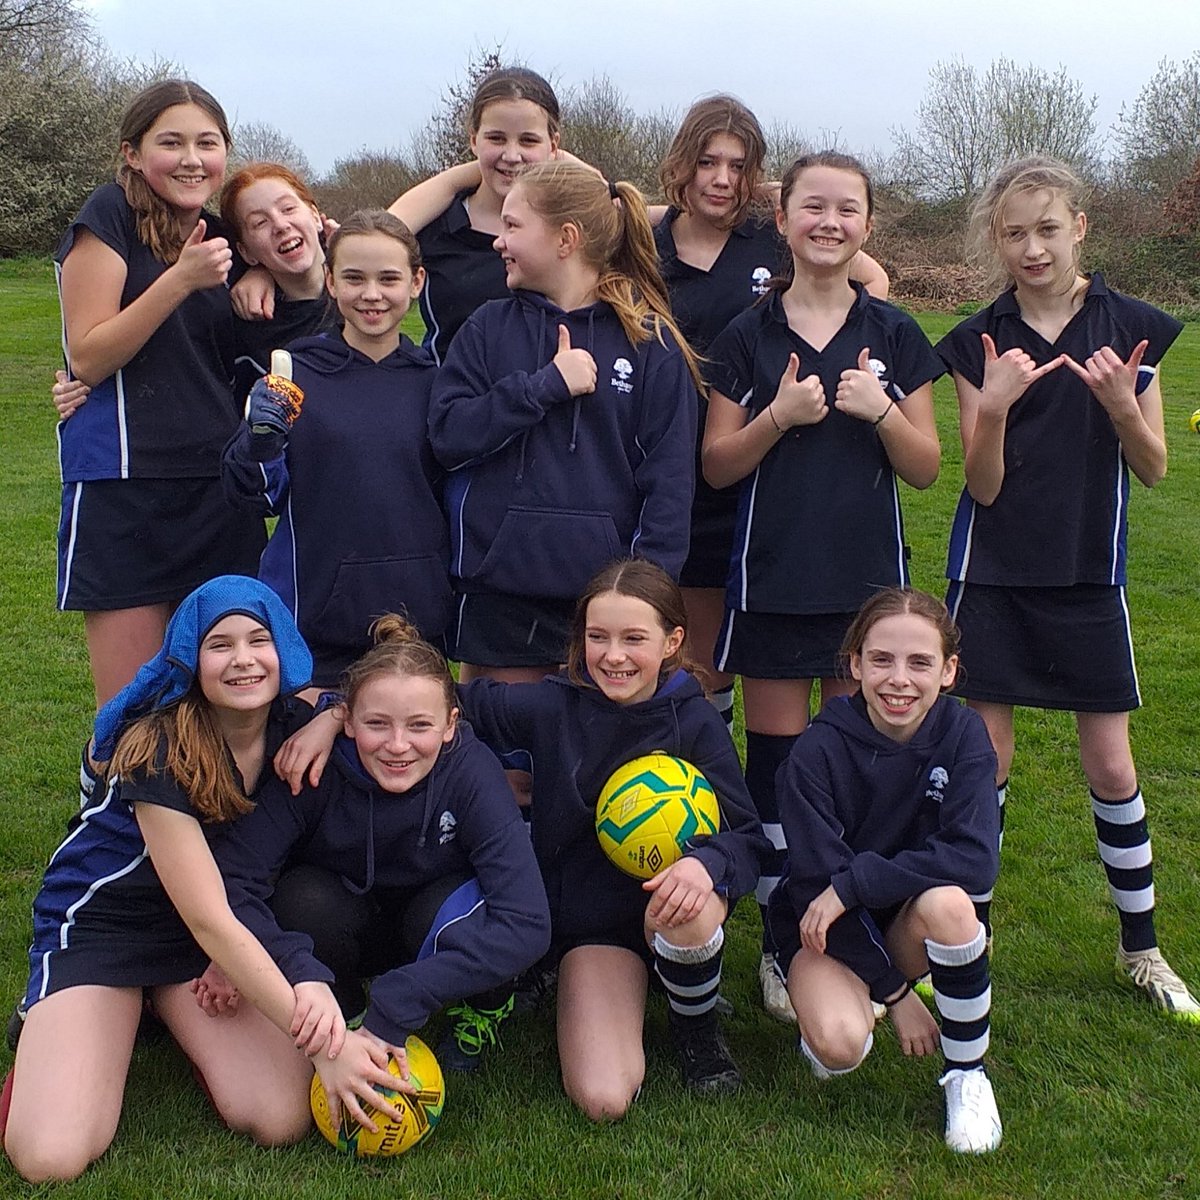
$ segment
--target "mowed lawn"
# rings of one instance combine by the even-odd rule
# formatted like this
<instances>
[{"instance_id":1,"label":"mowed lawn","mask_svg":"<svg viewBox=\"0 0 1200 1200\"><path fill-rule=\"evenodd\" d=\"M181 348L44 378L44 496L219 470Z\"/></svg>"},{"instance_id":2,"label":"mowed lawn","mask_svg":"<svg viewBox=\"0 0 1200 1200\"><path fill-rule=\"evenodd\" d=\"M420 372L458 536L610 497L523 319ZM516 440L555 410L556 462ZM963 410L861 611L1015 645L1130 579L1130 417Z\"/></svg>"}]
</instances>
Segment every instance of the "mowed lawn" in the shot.
<instances>
[{"instance_id":1,"label":"mowed lawn","mask_svg":"<svg viewBox=\"0 0 1200 1200\"><path fill-rule=\"evenodd\" d=\"M359 1162L341 1158L317 1136L288 1151L260 1152L220 1127L174 1046L160 1038L136 1050L120 1132L110 1152L81 1181L53 1192L69 1197L508 1197L751 1198L779 1196L938 1197L1200 1197L1196 1123L1200 1115L1200 1029L1173 1025L1117 985L1111 972L1117 927L1096 855L1089 808L1068 715L1021 713L996 918L992 1075L1006 1129L1001 1151L982 1160L953 1157L944 1149L937 1060L905 1061L886 1027L863 1068L834 1085L817 1085L794 1051L794 1033L764 1017L756 999L757 915L747 903L734 917L723 989L738 1009L728 1031L747 1083L733 1101L695 1103L682 1090L665 1036L663 1002L652 1000L647 1028L648 1076L642 1098L622 1124L596 1128L575 1113L560 1091L549 1014L516 1019L504 1028L505 1047L476 1079L452 1078L443 1122L429 1143L397 1161ZM44 864L76 802L77 753L90 725L91 695L80 617L53 610L58 486L48 386L58 353L58 316L51 269L44 263L0 263L0 388L6 516L0 528L0 739L0 1008L5 1016L25 984L30 905ZM1134 747L1153 824L1161 942L1180 972L1200 986L1200 830L1196 797L1200 775L1193 724L1200 707L1200 615L1196 599L1200 532L1200 438L1188 431L1187 416L1200 405L1200 326L1191 325L1170 353L1164 373L1171 466L1167 480L1150 494L1135 483L1131 522L1131 602L1145 708L1133 718ZM943 380L936 389L944 454L941 480L927 493L904 492L916 583L939 592L949 522L962 480L952 388ZM90 1099L69 1087L45 1121L68 1124ZM0 1196L43 1195L22 1185L6 1162L0 1165ZM921 317L932 338L950 328L955 317Z\"/></svg>"}]
</instances>

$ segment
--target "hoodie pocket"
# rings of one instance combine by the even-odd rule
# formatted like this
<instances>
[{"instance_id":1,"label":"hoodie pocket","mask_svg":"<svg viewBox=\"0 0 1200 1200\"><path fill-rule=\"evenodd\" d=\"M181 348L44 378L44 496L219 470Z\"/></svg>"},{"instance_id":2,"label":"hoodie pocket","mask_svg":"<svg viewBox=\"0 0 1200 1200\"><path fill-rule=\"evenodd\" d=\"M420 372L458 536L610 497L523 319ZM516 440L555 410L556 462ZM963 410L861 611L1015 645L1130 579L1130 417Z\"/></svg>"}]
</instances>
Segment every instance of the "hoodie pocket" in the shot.
<instances>
[{"instance_id":1,"label":"hoodie pocket","mask_svg":"<svg viewBox=\"0 0 1200 1200\"><path fill-rule=\"evenodd\" d=\"M436 638L444 632L449 617L451 594L445 562L437 555L345 560L339 565L332 589L325 604L314 618L303 623L305 635L320 643L356 647L367 643L369 625L375 618L389 612L400 612L417 627L425 638Z\"/></svg>"},{"instance_id":2,"label":"hoodie pocket","mask_svg":"<svg viewBox=\"0 0 1200 1200\"><path fill-rule=\"evenodd\" d=\"M475 578L490 589L509 594L575 599L596 572L606 564L627 554L610 513L574 510L510 508L505 516Z\"/></svg>"}]
</instances>

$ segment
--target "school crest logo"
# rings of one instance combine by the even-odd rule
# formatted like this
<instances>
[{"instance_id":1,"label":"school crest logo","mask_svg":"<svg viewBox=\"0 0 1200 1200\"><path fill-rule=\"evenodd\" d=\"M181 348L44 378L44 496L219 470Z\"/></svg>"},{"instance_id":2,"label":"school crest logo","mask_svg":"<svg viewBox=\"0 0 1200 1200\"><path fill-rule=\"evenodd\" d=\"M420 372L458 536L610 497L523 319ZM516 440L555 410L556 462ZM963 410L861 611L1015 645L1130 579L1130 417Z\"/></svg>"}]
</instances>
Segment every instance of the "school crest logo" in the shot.
<instances>
[{"instance_id":1,"label":"school crest logo","mask_svg":"<svg viewBox=\"0 0 1200 1200\"><path fill-rule=\"evenodd\" d=\"M444 811L439 820L439 845L444 845L454 840L457 832L456 827L457 822L453 814L448 811Z\"/></svg>"},{"instance_id":2,"label":"school crest logo","mask_svg":"<svg viewBox=\"0 0 1200 1200\"><path fill-rule=\"evenodd\" d=\"M758 296L764 296L769 290L768 284L771 277L771 271L766 266L758 266L752 270L752 284L751 289L753 293Z\"/></svg>"},{"instance_id":3,"label":"school crest logo","mask_svg":"<svg viewBox=\"0 0 1200 1200\"><path fill-rule=\"evenodd\" d=\"M615 390L624 394L632 393L633 385L630 381L634 371L633 365L623 357L619 357L614 362L612 368L613 376L610 380L610 386Z\"/></svg>"},{"instance_id":4,"label":"school crest logo","mask_svg":"<svg viewBox=\"0 0 1200 1200\"><path fill-rule=\"evenodd\" d=\"M873 357L868 359L868 367L876 377L881 387L886 388L888 384L887 375L888 367L883 361Z\"/></svg>"},{"instance_id":5,"label":"school crest logo","mask_svg":"<svg viewBox=\"0 0 1200 1200\"><path fill-rule=\"evenodd\" d=\"M949 784L949 773L942 766L934 766L929 773L929 784L924 797L932 799L939 803L944 801L944 790Z\"/></svg>"}]
</instances>

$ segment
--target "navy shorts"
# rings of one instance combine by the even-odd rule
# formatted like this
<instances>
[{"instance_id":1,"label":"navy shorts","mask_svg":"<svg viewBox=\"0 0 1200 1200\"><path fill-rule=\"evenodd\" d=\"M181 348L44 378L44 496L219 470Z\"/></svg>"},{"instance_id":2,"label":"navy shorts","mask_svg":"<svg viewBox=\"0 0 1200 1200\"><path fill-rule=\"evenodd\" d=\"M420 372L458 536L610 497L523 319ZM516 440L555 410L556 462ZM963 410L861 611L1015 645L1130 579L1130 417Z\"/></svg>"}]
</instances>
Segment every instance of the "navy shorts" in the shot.
<instances>
[{"instance_id":1,"label":"navy shorts","mask_svg":"<svg viewBox=\"0 0 1200 1200\"><path fill-rule=\"evenodd\" d=\"M787 885L781 884L772 895L768 907L766 924L764 930L764 949L774 954L780 974L785 981L792 960L801 948L799 925L801 914L797 916L789 900L778 898L779 890ZM855 909L838 920L858 920L865 913L884 937L908 901L906 900L883 909ZM835 946L831 945L828 951L832 957L837 957ZM854 963L846 962L843 964L854 970Z\"/></svg>"},{"instance_id":2,"label":"navy shorts","mask_svg":"<svg viewBox=\"0 0 1200 1200\"><path fill-rule=\"evenodd\" d=\"M199 585L222 573L255 576L266 539L263 519L234 509L223 497L220 479L140 479L98 480L64 484L58 538L58 607L63 610L106 611L180 601Z\"/></svg>"},{"instance_id":3,"label":"navy shorts","mask_svg":"<svg viewBox=\"0 0 1200 1200\"><path fill-rule=\"evenodd\" d=\"M947 605L961 632L959 684L954 691L965 698L1016 706L1083 712L1125 712L1140 706L1125 588L1117 586L1085 584L1062 587L1000 587L953 581L948 592Z\"/></svg>"},{"instance_id":4,"label":"navy shorts","mask_svg":"<svg viewBox=\"0 0 1200 1200\"><path fill-rule=\"evenodd\" d=\"M833 678L842 671L841 648L845 635L856 613L798 615L748 612L727 609L714 653L714 665L720 670L754 679L800 679Z\"/></svg>"},{"instance_id":5,"label":"navy shorts","mask_svg":"<svg viewBox=\"0 0 1200 1200\"><path fill-rule=\"evenodd\" d=\"M446 637L449 659L486 667L523 667L556 666L565 662L576 601L551 598L523 597L499 593L469 593L456 596L455 608Z\"/></svg>"},{"instance_id":6,"label":"navy shorts","mask_svg":"<svg viewBox=\"0 0 1200 1200\"><path fill-rule=\"evenodd\" d=\"M708 487L698 477L691 518L689 553L679 577L680 586L690 588L725 588L730 572L739 485L718 491Z\"/></svg>"}]
</instances>

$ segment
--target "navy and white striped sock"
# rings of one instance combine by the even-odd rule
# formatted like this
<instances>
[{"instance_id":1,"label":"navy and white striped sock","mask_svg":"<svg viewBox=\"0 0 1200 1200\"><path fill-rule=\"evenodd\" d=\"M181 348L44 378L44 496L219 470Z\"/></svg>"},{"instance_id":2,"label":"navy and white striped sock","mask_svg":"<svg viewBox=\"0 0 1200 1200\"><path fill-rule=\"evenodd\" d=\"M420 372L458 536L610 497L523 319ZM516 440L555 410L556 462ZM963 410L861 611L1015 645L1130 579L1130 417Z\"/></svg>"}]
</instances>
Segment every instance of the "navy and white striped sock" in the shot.
<instances>
[{"instance_id":1,"label":"navy and white striped sock","mask_svg":"<svg viewBox=\"0 0 1200 1200\"><path fill-rule=\"evenodd\" d=\"M978 918L982 924L988 936L991 936L990 910L994 892L992 888L984 893L970 896ZM1006 792L1008 780L997 785L997 796L999 808L999 850L1003 847Z\"/></svg>"},{"instance_id":2,"label":"navy and white striped sock","mask_svg":"<svg viewBox=\"0 0 1200 1200\"><path fill-rule=\"evenodd\" d=\"M1126 800L1106 801L1091 793L1091 799L1099 853L1108 881L1110 893L1119 915L1122 947L1130 952L1154 948L1157 944L1154 922L1154 895L1151 846L1143 797L1139 790Z\"/></svg>"},{"instance_id":3,"label":"navy and white striped sock","mask_svg":"<svg viewBox=\"0 0 1200 1200\"><path fill-rule=\"evenodd\" d=\"M789 735L771 735L748 730L746 734L746 760L745 775L747 788L767 837L775 850L764 862L756 893L765 929L767 920L766 905L771 892L779 880L786 857L786 844L780 819L775 784L776 774L779 768L787 759L796 738Z\"/></svg>"},{"instance_id":4,"label":"navy and white striped sock","mask_svg":"<svg viewBox=\"0 0 1200 1200\"><path fill-rule=\"evenodd\" d=\"M711 939L701 947L682 947L670 942L660 933L654 934L653 947L655 971L666 990L672 1021L715 1020L714 1010L718 994L722 969L724 934L723 927L718 927Z\"/></svg>"},{"instance_id":5,"label":"navy and white striped sock","mask_svg":"<svg viewBox=\"0 0 1200 1200\"><path fill-rule=\"evenodd\" d=\"M990 1042L990 979L984 927L980 924L976 935L970 942L960 945L944 945L925 938L935 1003L941 1019L941 1044L947 1070L969 1070L981 1067Z\"/></svg>"},{"instance_id":6,"label":"navy and white striped sock","mask_svg":"<svg viewBox=\"0 0 1200 1200\"><path fill-rule=\"evenodd\" d=\"M715 690L709 696L710 702L720 715L732 735L734 720L734 693L735 685L731 682L728 686Z\"/></svg>"}]
</instances>

